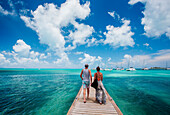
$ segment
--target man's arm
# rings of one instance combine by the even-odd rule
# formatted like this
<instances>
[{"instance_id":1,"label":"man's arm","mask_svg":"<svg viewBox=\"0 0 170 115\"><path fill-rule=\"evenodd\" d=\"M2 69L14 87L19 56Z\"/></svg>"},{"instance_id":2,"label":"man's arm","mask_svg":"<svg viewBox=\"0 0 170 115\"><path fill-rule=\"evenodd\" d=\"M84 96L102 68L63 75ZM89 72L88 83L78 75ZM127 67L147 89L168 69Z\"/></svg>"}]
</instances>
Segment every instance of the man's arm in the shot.
<instances>
[{"instance_id":1,"label":"man's arm","mask_svg":"<svg viewBox=\"0 0 170 115\"><path fill-rule=\"evenodd\" d=\"M91 71L89 70L91 83L92 83L92 78Z\"/></svg>"},{"instance_id":2,"label":"man's arm","mask_svg":"<svg viewBox=\"0 0 170 115\"><path fill-rule=\"evenodd\" d=\"M82 73L83 75L83 68L80 75L80 76L83 81Z\"/></svg>"}]
</instances>

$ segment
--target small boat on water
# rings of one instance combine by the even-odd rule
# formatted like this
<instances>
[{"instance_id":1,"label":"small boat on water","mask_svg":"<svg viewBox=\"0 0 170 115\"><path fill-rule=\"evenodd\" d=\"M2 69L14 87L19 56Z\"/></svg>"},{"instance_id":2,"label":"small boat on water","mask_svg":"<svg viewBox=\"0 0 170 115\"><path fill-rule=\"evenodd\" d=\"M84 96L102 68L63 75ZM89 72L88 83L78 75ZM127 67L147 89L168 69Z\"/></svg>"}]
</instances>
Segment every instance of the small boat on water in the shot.
<instances>
[{"instance_id":1,"label":"small boat on water","mask_svg":"<svg viewBox=\"0 0 170 115\"><path fill-rule=\"evenodd\" d=\"M124 70L123 66L121 69L122 70Z\"/></svg>"},{"instance_id":2,"label":"small boat on water","mask_svg":"<svg viewBox=\"0 0 170 115\"><path fill-rule=\"evenodd\" d=\"M170 68L166 68L166 70L170 70Z\"/></svg>"},{"instance_id":3,"label":"small boat on water","mask_svg":"<svg viewBox=\"0 0 170 115\"><path fill-rule=\"evenodd\" d=\"M146 67L141 70L150 70Z\"/></svg>"},{"instance_id":4,"label":"small boat on water","mask_svg":"<svg viewBox=\"0 0 170 115\"><path fill-rule=\"evenodd\" d=\"M112 69L103 69L103 71L112 71Z\"/></svg>"},{"instance_id":5,"label":"small boat on water","mask_svg":"<svg viewBox=\"0 0 170 115\"><path fill-rule=\"evenodd\" d=\"M116 70L121 70L121 69L117 67Z\"/></svg>"},{"instance_id":6,"label":"small boat on water","mask_svg":"<svg viewBox=\"0 0 170 115\"><path fill-rule=\"evenodd\" d=\"M127 69L125 70L127 71L135 71L136 69L132 67L131 67Z\"/></svg>"}]
</instances>

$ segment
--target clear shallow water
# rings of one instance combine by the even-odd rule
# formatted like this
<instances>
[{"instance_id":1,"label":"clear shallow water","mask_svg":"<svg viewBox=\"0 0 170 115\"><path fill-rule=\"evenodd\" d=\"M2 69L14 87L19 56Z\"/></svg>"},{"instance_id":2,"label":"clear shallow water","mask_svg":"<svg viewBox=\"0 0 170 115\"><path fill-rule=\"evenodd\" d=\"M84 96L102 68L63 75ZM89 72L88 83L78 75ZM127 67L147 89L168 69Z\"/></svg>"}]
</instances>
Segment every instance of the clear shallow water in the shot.
<instances>
[{"instance_id":1,"label":"clear shallow water","mask_svg":"<svg viewBox=\"0 0 170 115\"><path fill-rule=\"evenodd\" d=\"M47 114L55 114L59 115L66 114L74 99L78 92L81 85L81 81L79 75L81 70L72 69L44 70L46 69L41 70L31 69L33 70L13 69L8 71L4 70L0 72L0 114ZM108 71L101 71L104 75L104 83L105 87L123 113L125 115L152 115L150 114L159 115L169 115L170 111L170 71L162 70L150 70L148 71L138 70L134 72L120 71L115 70L110 72ZM92 71L93 74L96 71Z\"/></svg>"}]
</instances>

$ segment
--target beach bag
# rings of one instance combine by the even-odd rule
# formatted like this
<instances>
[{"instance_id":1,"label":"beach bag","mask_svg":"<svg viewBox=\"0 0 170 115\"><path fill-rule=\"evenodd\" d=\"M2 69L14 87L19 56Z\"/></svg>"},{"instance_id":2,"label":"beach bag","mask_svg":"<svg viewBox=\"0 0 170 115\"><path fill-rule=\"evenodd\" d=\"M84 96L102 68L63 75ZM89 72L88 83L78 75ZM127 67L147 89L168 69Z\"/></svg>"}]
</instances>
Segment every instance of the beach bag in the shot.
<instances>
[{"instance_id":1,"label":"beach bag","mask_svg":"<svg viewBox=\"0 0 170 115\"><path fill-rule=\"evenodd\" d=\"M96 78L91 85L93 88L97 89L98 87L97 74L96 72Z\"/></svg>"}]
</instances>

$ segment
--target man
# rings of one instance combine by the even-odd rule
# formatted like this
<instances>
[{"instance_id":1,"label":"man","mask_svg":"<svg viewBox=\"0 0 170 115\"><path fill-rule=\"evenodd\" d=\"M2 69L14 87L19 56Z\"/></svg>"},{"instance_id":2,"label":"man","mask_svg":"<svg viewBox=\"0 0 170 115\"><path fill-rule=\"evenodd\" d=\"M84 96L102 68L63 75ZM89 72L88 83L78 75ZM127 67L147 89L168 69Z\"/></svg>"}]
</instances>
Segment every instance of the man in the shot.
<instances>
[{"instance_id":1,"label":"man","mask_svg":"<svg viewBox=\"0 0 170 115\"><path fill-rule=\"evenodd\" d=\"M82 69L80 76L82 80L83 88L84 104L85 102L86 104L86 97L85 99L86 93L86 88L87 90L87 100L89 97L89 91L90 85L92 82L92 77L91 72L88 68L89 65L87 64L85 64L85 69ZM83 78L82 76L83 74ZM91 82L90 83L90 81L91 81Z\"/></svg>"}]
</instances>

